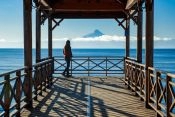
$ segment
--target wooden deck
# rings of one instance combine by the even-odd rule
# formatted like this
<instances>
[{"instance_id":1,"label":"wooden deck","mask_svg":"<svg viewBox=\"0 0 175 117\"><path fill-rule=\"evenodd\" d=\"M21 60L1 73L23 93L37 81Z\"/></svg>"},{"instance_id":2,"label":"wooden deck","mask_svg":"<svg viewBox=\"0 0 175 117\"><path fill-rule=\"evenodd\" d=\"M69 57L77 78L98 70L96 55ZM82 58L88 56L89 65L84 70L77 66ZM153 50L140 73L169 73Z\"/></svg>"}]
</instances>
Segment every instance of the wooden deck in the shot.
<instances>
[{"instance_id":1,"label":"wooden deck","mask_svg":"<svg viewBox=\"0 0 175 117\"><path fill-rule=\"evenodd\" d=\"M128 90L121 79L112 77L103 78L93 77L79 77L69 78L57 77L59 78L55 78L54 84L52 88L47 90L46 92L43 92L42 96L39 96L37 101L33 101L33 109L29 110L24 109L21 113L21 117L28 116L32 116L30 117L37 116L47 117L50 116L54 117L63 116L71 116L84 117L88 116L103 117L152 117L156 116L156 114L153 110L147 109L144 108L144 103L130 91Z\"/></svg>"}]
</instances>

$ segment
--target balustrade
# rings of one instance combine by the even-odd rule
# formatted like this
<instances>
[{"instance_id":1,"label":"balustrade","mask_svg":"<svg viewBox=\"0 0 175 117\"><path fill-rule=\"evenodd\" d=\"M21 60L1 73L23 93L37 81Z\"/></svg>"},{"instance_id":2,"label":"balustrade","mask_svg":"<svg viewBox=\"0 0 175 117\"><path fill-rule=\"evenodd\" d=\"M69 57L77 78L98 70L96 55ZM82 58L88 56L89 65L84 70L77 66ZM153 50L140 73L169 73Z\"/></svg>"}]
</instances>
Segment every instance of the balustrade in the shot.
<instances>
[{"instance_id":1,"label":"balustrade","mask_svg":"<svg viewBox=\"0 0 175 117\"><path fill-rule=\"evenodd\" d=\"M150 67L146 68L148 69L149 76L148 74L149 84L148 86L144 85L146 84L145 72L146 70L145 65L139 63L130 59L125 59L125 82L128 86L130 88L145 101L146 96L145 93L146 87L149 87L149 101L148 99L149 106L157 112L157 116L165 116L169 117L171 116L175 116L175 75L167 73L163 71L156 70L155 68Z\"/></svg>"}]
</instances>

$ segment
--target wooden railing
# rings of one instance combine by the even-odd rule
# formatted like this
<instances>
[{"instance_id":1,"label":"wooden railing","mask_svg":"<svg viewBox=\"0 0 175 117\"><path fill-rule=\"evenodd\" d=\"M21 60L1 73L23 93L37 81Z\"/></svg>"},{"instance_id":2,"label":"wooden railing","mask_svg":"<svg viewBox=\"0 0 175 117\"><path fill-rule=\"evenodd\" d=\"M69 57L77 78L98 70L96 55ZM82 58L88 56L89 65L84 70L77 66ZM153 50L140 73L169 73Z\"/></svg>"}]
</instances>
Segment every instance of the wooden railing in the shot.
<instances>
[{"instance_id":1,"label":"wooden railing","mask_svg":"<svg viewBox=\"0 0 175 117\"><path fill-rule=\"evenodd\" d=\"M38 94L42 94L42 90L43 91L52 84L52 73L51 68L53 63L53 59L49 59L32 66L32 70L31 67L30 69L26 67L12 71L5 73L0 75L0 81L1 79L0 86L0 116L6 116L4 117L13 116L20 116L20 112L27 104L26 100L27 98L28 89L27 86L27 81L29 81L25 79L29 78L27 76L31 69L32 71L32 82L33 98L36 99Z\"/></svg>"},{"instance_id":2,"label":"wooden railing","mask_svg":"<svg viewBox=\"0 0 175 117\"><path fill-rule=\"evenodd\" d=\"M46 88L49 88L52 84L52 67L53 59L48 59L47 61L47 59L43 61L34 65L33 66L33 71L32 69L33 77L33 84L34 90L33 88L34 97L33 95L34 99L38 99L37 98L38 95L42 95L42 91L46 91Z\"/></svg>"},{"instance_id":3,"label":"wooden railing","mask_svg":"<svg viewBox=\"0 0 175 117\"><path fill-rule=\"evenodd\" d=\"M145 65L137 63L136 61L125 59L125 82L128 86L128 87L134 91L136 95L140 96L142 100L146 101L146 95L145 93L146 87L149 87L149 98L148 103L157 113L157 115L171 117L175 116L175 75L160 71L150 67L146 69ZM29 72L32 72L32 85L33 99L37 99L37 95L42 95L42 92L52 85L53 59L48 59L34 65L30 69L26 67L9 72L0 75L1 82L0 83L0 116L20 116L20 112L27 104L26 100L27 96L27 90L26 79ZM93 70L95 75L97 71L102 72L107 75L112 71L113 72L119 71L115 69L118 68L120 72L122 69L119 64L123 65L122 58L95 57L93 58L90 57L86 58L82 58L78 57L72 59L72 73L77 70L79 72L84 71L88 72L86 74L90 75ZM55 58L55 62L60 66L55 68L58 70L62 67L65 68L64 58ZM145 75L148 69L148 82L148 86L145 85L146 80ZM76 69L80 67L80 71ZM111 65L107 64L110 63ZM95 68L98 67L98 69Z\"/></svg>"},{"instance_id":4,"label":"wooden railing","mask_svg":"<svg viewBox=\"0 0 175 117\"><path fill-rule=\"evenodd\" d=\"M158 116L164 116L171 117L175 116L175 75L171 74L161 71L155 69L151 67L148 68L148 84L150 85L146 86L145 79L146 80L145 76L146 70L145 65L137 63L138 62L126 59L125 60L125 82L128 86L130 88L137 94L145 101L146 97L145 93L146 87L149 87L149 96L148 103L150 107L156 111Z\"/></svg>"},{"instance_id":5,"label":"wooden railing","mask_svg":"<svg viewBox=\"0 0 175 117\"><path fill-rule=\"evenodd\" d=\"M0 75L1 80L0 87L0 98L1 112L0 116L11 116L16 114L19 115L20 111L26 104L24 101L26 98L25 94L27 93L24 86L25 82L25 77L27 74L27 68L23 68L8 72Z\"/></svg>"},{"instance_id":6,"label":"wooden railing","mask_svg":"<svg viewBox=\"0 0 175 117\"><path fill-rule=\"evenodd\" d=\"M145 65L137 63L137 62L131 60L125 59L125 82L129 87L130 88L134 91L135 91L136 95L139 95L144 101L145 99Z\"/></svg>"},{"instance_id":7,"label":"wooden railing","mask_svg":"<svg viewBox=\"0 0 175 117\"><path fill-rule=\"evenodd\" d=\"M93 74L96 75L105 75L107 76L111 74L123 74L124 72L124 57L111 56L111 57L93 56L89 57L85 56L80 57L79 55L78 57L74 57L72 58L70 68L71 74L82 74L87 75L89 76ZM54 62L55 60L54 67L54 73L61 74L65 68L66 66L66 65L65 61L63 57L54 57Z\"/></svg>"}]
</instances>

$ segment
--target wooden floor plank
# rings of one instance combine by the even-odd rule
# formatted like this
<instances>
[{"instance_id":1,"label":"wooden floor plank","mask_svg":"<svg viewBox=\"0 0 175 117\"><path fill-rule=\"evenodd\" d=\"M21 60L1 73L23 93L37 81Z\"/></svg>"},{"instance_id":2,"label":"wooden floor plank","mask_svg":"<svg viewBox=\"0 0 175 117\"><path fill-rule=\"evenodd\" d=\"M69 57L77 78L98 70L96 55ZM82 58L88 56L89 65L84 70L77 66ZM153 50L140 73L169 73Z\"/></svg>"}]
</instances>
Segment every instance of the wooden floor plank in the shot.
<instances>
[{"instance_id":1,"label":"wooden floor plank","mask_svg":"<svg viewBox=\"0 0 175 117\"><path fill-rule=\"evenodd\" d=\"M59 78L55 78L55 80L54 84L51 88L46 90L46 92L43 92L42 96L38 96L38 100L33 102L33 109L29 110L25 109L21 112L21 116L23 117L27 116L32 117L41 117L39 116L48 117L70 116L81 117L86 117L88 114L88 95L89 97L88 90L88 84L90 80L90 90L91 88L90 100L91 104L90 105L91 116L98 117L153 117L157 114L152 110L144 108L144 103L130 91L128 90L121 79L114 77L108 77L104 78L98 77L79 77L69 78L57 77Z\"/></svg>"},{"instance_id":2,"label":"wooden floor plank","mask_svg":"<svg viewBox=\"0 0 175 117\"><path fill-rule=\"evenodd\" d=\"M155 116L155 112L153 110L147 109L144 108L144 104L138 97L134 96L134 93L133 93L127 89L122 80L121 80L117 78L108 78L103 80L103 81L98 78L93 78L93 80L91 80L91 92L93 108L92 110L94 116L107 116L112 117L110 116L121 117L153 117Z\"/></svg>"}]
</instances>

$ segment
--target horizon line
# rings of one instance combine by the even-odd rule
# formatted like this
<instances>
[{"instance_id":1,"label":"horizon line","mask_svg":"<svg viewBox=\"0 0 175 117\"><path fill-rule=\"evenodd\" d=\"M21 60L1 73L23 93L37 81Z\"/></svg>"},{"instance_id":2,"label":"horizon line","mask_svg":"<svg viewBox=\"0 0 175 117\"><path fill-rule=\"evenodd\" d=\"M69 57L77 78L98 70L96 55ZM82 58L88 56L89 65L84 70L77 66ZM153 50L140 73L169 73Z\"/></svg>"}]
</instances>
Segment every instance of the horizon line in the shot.
<instances>
[{"instance_id":1,"label":"horizon line","mask_svg":"<svg viewBox=\"0 0 175 117\"><path fill-rule=\"evenodd\" d=\"M126 49L124 48L71 48L74 49ZM0 46L0 49L25 49L23 48L15 48L11 47L7 48L1 48ZM153 48L156 49L175 49L175 48ZM64 49L62 48L52 48L55 49ZM40 48L43 49L49 49L47 48ZM138 49L136 48L129 48L132 49ZM33 48L31 49L35 49L37 48ZM142 49L145 50L145 48Z\"/></svg>"}]
</instances>

